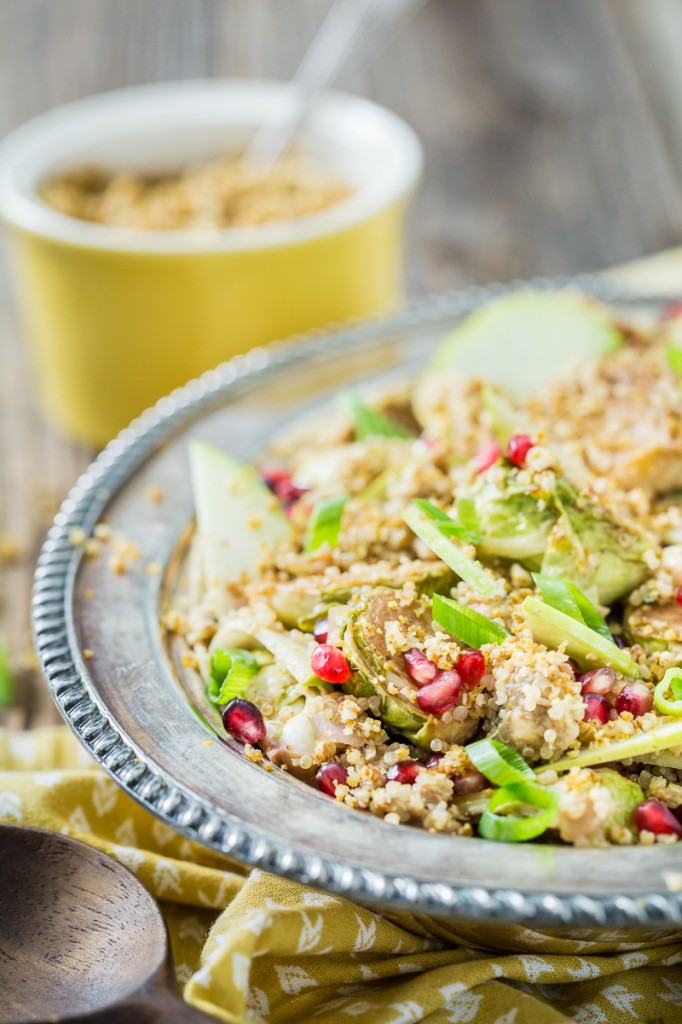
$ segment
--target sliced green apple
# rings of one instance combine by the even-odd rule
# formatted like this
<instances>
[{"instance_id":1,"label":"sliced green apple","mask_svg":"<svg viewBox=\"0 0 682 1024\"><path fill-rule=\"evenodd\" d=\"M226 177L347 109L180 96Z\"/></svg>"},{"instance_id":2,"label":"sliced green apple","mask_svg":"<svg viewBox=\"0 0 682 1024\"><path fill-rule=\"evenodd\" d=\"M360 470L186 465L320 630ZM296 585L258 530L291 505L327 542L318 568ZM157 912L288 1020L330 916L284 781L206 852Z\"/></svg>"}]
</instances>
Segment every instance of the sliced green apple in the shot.
<instances>
[{"instance_id":1,"label":"sliced green apple","mask_svg":"<svg viewBox=\"0 0 682 1024\"><path fill-rule=\"evenodd\" d=\"M291 526L282 509L253 467L236 459L224 451L206 442L194 441L189 446L190 466L204 581L207 586L224 584L246 575L254 575L267 552L279 544L291 541Z\"/></svg>"},{"instance_id":2,"label":"sliced green apple","mask_svg":"<svg viewBox=\"0 0 682 1024\"><path fill-rule=\"evenodd\" d=\"M554 292L519 292L501 297L469 316L444 339L432 358L430 369L434 371L453 370L467 377L476 377L500 385L517 397L524 397L550 380L558 378L574 363L607 355L622 346L623 336L606 309L595 302L573 294Z\"/></svg>"}]
</instances>

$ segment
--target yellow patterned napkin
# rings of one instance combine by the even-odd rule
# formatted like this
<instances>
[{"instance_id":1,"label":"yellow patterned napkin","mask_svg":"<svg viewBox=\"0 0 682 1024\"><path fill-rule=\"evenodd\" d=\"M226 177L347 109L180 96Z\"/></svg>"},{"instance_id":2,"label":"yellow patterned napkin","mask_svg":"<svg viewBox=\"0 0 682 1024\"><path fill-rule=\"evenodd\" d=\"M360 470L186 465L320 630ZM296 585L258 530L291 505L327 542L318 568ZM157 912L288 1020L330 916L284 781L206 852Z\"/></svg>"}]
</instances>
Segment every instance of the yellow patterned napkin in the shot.
<instances>
[{"instance_id":1,"label":"yellow patterned napkin","mask_svg":"<svg viewBox=\"0 0 682 1024\"><path fill-rule=\"evenodd\" d=\"M621 1024L626 1021L674 1024L682 1020L682 941L641 950L622 942L613 953L592 942L547 941L525 929L518 933L534 950L528 953L491 952L471 947L471 937L405 914L390 920L341 898L257 871L249 871L187 841L145 812L92 763L65 727L22 733L0 732L0 821L37 826L68 833L111 854L133 871L161 903L170 933L179 983L188 1002L230 1024L399 1024L467 1022L474 1024Z\"/></svg>"}]
</instances>

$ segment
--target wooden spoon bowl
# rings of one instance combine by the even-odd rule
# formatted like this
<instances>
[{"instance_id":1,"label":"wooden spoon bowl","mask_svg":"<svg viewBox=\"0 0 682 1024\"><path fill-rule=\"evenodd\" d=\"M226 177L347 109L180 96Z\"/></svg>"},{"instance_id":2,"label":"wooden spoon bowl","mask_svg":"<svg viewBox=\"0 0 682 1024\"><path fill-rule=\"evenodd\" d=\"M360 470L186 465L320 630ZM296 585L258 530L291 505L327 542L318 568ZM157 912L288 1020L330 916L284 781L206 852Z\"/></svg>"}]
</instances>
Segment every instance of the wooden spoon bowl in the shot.
<instances>
[{"instance_id":1,"label":"wooden spoon bowl","mask_svg":"<svg viewBox=\"0 0 682 1024\"><path fill-rule=\"evenodd\" d=\"M206 1022L210 1019L182 1002L177 995L165 924L157 904L137 879L119 863L91 846L62 835L33 828L0 825L0 1024L58 1021L87 1017L93 1021L149 1024L162 1021Z\"/></svg>"}]
</instances>

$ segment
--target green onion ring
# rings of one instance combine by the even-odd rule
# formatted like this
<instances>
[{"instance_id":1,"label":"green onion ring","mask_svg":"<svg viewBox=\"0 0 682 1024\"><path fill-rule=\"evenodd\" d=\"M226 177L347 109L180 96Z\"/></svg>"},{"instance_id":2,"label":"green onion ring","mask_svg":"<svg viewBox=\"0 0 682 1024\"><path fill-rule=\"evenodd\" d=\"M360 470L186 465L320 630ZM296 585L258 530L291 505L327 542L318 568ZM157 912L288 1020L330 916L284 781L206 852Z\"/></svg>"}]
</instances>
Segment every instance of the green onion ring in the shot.
<instances>
[{"instance_id":1,"label":"green onion ring","mask_svg":"<svg viewBox=\"0 0 682 1024\"><path fill-rule=\"evenodd\" d=\"M518 783L525 783L529 780L535 779L535 773L525 761L516 751L497 740L487 738L475 742L463 748L469 759L474 765L488 780L497 785L502 786Z\"/></svg>"},{"instance_id":2,"label":"green onion ring","mask_svg":"<svg viewBox=\"0 0 682 1024\"><path fill-rule=\"evenodd\" d=\"M682 675L682 668L674 667L667 670L663 678L656 686L654 690L654 703L656 708L660 713L668 715L677 715L682 714ZM670 690L676 699L670 701L666 695Z\"/></svg>"},{"instance_id":3,"label":"green onion ring","mask_svg":"<svg viewBox=\"0 0 682 1024\"><path fill-rule=\"evenodd\" d=\"M478 827L479 836L489 840L519 842L536 838L546 831L554 822L560 798L556 793L534 783L523 782L513 784L496 790L491 797L487 807L480 820ZM494 813L502 808L520 804L537 808L537 813L527 817Z\"/></svg>"}]
</instances>

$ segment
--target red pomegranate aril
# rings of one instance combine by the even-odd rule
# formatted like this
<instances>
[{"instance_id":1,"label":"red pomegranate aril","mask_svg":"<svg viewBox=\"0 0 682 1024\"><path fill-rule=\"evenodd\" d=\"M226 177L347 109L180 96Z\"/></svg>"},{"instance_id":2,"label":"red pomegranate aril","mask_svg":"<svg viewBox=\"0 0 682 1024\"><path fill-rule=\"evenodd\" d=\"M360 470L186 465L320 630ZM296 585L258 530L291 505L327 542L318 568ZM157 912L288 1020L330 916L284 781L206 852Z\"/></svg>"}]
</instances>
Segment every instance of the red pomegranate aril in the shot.
<instances>
[{"instance_id":1,"label":"red pomegranate aril","mask_svg":"<svg viewBox=\"0 0 682 1024\"><path fill-rule=\"evenodd\" d=\"M453 778L454 792L459 795L464 795L476 793L490 787L489 781L479 771L474 771Z\"/></svg>"},{"instance_id":2,"label":"red pomegranate aril","mask_svg":"<svg viewBox=\"0 0 682 1024\"><path fill-rule=\"evenodd\" d=\"M472 462L477 473L484 472L497 462L498 462L502 455L502 451L498 444L494 443L488 443L479 448L472 458Z\"/></svg>"},{"instance_id":3,"label":"red pomegranate aril","mask_svg":"<svg viewBox=\"0 0 682 1024\"><path fill-rule=\"evenodd\" d=\"M326 682L334 684L342 684L349 679L351 671L347 661L342 652L333 646L326 643L321 643L312 651L311 662L311 668L316 676Z\"/></svg>"},{"instance_id":4,"label":"red pomegranate aril","mask_svg":"<svg viewBox=\"0 0 682 1024\"><path fill-rule=\"evenodd\" d=\"M463 686L467 689L472 689L478 685L485 674L486 668L486 663L484 655L478 650L471 650L462 653L456 663L456 669L461 679Z\"/></svg>"},{"instance_id":5,"label":"red pomegranate aril","mask_svg":"<svg viewBox=\"0 0 682 1024\"><path fill-rule=\"evenodd\" d=\"M440 716L456 704L462 687L462 681L458 673L454 670L447 670L439 673L434 681L422 687L417 694L417 703L421 710L428 714Z\"/></svg>"},{"instance_id":6,"label":"red pomegranate aril","mask_svg":"<svg viewBox=\"0 0 682 1024\"><path fill-rule=\"evenodd\" d=\"M648 831L657 835L662 834L674 834L682 839L682 826L671 810L657 800L649 799L640 804L635 811L635 820L637 827L640 831Z\"/></svg>"},{"instance_id":7,"label":"red pomegranate aril","mask_svg":"<svg viewBox=\"0 0 682 1024\"><path fill-rule=\"evenodd\" d=\"M613 688L616 682L616 678L614 670L610 668L601 668L592 670L580 677L581 687L581 693L584 697L588 693L604 695L610 692Z\"/></svg>"},{"instance_id":8,"label":"red pomegranate aril","mask_svg":"<svg viewBox=\"0 0 682 1024\"><path fill-rule=\"evenodd\" d=\"M525 465L526 460L528 453L534 446L532 439L527 435L523 434L513 436L509 441L507 449L507 455L510 461L521 467Z\"/></svg>"},{"instance_id":9,"label":"red pomegranate aril","mask_svg":"<svg viewBox=\"0 0 682 1024\"><path fill-rule=\"evenodd\" d=\"M313 634L316 641L320 644L324 644L327 642L329 629L329 624L328 619L326 617L316 620L313 629Z\"/></svg>"},{"instance_id":10,"label":"red pomegranate aril","mask_svg":"<svg viewBox=\"0 0 682 1024\"><path fill-rule=\"evenodd\" d=\"M290 478L288 478L275 485L274 492L283 504L290 505L297 501L305 493L305 489L297 487Z\"/></svg>"},{"instance_id":11,"label":"red pomegranate aril","mask_svg":"<svg viewBox=\"0 0 682 1024\"><path fill-rule=\"evenodd\" d=\"M682 586L680 586L677 590L676 592L675 599L678 606L682 607Z\"/></svg>"},{"instance_id":12,"label":"red pomegranate aril","mask_svg":"<svg viewBox=\"0 0 682 1024\"><path fill-rule=\"evenodd\" d=\"M412 648L404 653L403 658L407 671L413 681L419 686L425 685L434 681L439 671L438 666L430 660L418 648Z\"/></svg>"},{"instance_id":13,"label":"red pomegranate aril","mask_svg":"<svg viewBox=\"0 0 682 1024\"><path fill-rule=\"evenodd\" d=\"M682 300L676 300L665 305L661 313L660 318L660 322L667 322L682 317Z\"/></svg>"},{"instance_id":14,"label":"red pomegranate aril","mask_svg":"<svg viewBox=\"0 0 682 1024\"><path fill-rule=\"evenodd\" d=\"M639 717L652 710L653 704L653 694L643 683L632 683L624 686L617 697L615 703L615 708L618 713L629 712L635 717Z\"/></svg>"},{"instance_id":15,"label":"red pomegranate aril","mask_svg":"<svg viewBox=\"0 0 682 1024\"><path fill-rule=\"evenodd\" d=\"M428 769L433 769L437 768L439 764L442 760L444 756L442 753L437 752L432 754L425 763L425 767Z\"/></svg>"},{"instance_id":16,"label":"red pomegranate aril","mask_svg":"<svg viewBox=\"0 0 682 1024\"><path fill-rule=\"evenodd\" d=\"M347 778L347 770L343 765L337 762L326 762L320 766L315 776L315 782L318 789L327 795L331 797L335 796L337 786L346 784Z\"/></svg>"},{"instance_id":17,"label":"red pomegranate aril","mask_svg":"<svg viewBox=\"0 0 682 1024\"><path fill-rule=\"evenodd\" d=\"M238 697L231 700L224 709L222 715L223 724L227 733L241 743L256 744L266 736L266 729L264 721L260 711L253 703L243 698Z\"/></svg>"},{"instance_id":18,"label":"red pomegranate aril","mask_svg":"<svg viewBox=\"0 0 682 1024\"><path fill-rule=\"evenodd\" d=\"M414 783L420 771L421 767L420 763L407 759L398 762L392 765L387 769L386 776L389 781L396 781L401 783L410 785Z\"/></svg>"},{"instance_id":19,"label":"red pomegranate aril","mask_svg":"<svg viewBox=\"0 0 682 1024\"><path fill-rule=\"evenodd\" d=\"M610 718L610 706L607 700L601 695L593 692L589 692L584 695L585 708L584 721L596 721L602 724L606 724Z\"/></svg>"},{"instance_id":20,"label":"red pomegranate aril","mask_svg":"<svg viewBox=\"0 0 682 1024\"><path fill-rule=\"evenodd\" d=\"M570 668L573 673L575 679L580 679L581 675L581 671L576 661L570 658L567 660L567 664Z\"/></svg>"},{"instance_id":21,"label":"red pomegranate aril","mask_svg":"<svg viewBox=\"0 0 682 1024\"><path fill-rule=\"evenodd\" d=\"M259 471L261 478L268 487L279 499L284 505L290 505L296 501L305 493L305 489L297 487L293 482L291 475L287 470L275 467L260 466Z\"/></svg>"},{"instance_id":22,"label":"red pomegranate aril","mask_svg":"<svg viewBox=\"0 0 682 1024\"><path fill-rule=\"evenodd\" d=\"M258 472L261 478L271 491L275 492L276 487L283 481L290 479L290 473L283 468L273 467L263 465L258 468Z\"/></svg>"}]
</instances>

